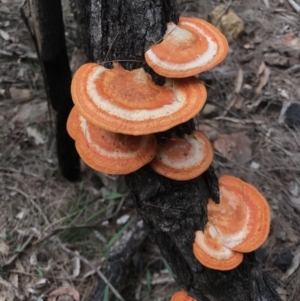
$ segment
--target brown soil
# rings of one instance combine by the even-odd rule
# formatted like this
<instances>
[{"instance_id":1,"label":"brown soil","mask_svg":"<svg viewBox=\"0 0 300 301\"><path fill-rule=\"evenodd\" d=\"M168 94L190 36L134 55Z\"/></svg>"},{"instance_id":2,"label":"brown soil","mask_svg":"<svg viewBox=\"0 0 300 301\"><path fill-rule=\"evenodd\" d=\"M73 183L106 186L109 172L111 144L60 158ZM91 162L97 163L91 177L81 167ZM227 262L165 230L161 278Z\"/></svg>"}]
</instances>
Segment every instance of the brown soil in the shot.
<instances>
[{"instance_id":1,"label":"brown soil","mask_svg":"<svg viewBox=\"0 0 300 301\"><path fill-rule=\"evenodd\" d=\"M75 256L75 251L97 268L105 265L106 244L125 226L117 223L117 219L127 214L131 217L138 217L131 202L126 202L115 218L105 221L117 208L124 191L113 179L105 179L114 185L100 188L93 172L85 167L82 182L74 184L69 183L61 177L57 165L53 127L53 119L48 111L42 76L31 38L20 16L18 8L22 5L23 0L0 0L0 197L2 208L0 214L0 263L3 268L0 275L0 300L47 300L46 296L55 289L64 286L74 287L81 295L81 300L90 300L97 283L97 276L91 267ZM300 141L299 130L290 128L284 123L283 110L291 102L300 102L300 72L290 68L300 63L300 27L299 16L287 1L237 1L230 1L232 10L244 21L244 35L229 40L230 52L224 63L201 76L206 82L209 94L208 105L195 120L211 139L215 148L214 166L218 175L231 174L241 178L257 187L268 200L272 213L271 233L261 252L266 256L262 267L278 281L278 288L283 300L300 301L300 249L299 245L300 231L299 223L300 197ZM163 272L158 273L156 268L143 264L129 285L135 292L131 295L141 300L168 300L171 294L178 289L163 265ZM221 1L183 1L179 4L184 15L195 15L205 18ZM76 30L70 10L65 2L64 12L68 48L71 55L76 44ZM161 259L158 250L152 243L146 242L136 259L135 269L147 257L152 263ZM285 251L294 254L293 269L283 272L274 265L274 260ZM98 222L98 228L74 228L74 225L94 225Z\"/></svg>"}]
</instances>

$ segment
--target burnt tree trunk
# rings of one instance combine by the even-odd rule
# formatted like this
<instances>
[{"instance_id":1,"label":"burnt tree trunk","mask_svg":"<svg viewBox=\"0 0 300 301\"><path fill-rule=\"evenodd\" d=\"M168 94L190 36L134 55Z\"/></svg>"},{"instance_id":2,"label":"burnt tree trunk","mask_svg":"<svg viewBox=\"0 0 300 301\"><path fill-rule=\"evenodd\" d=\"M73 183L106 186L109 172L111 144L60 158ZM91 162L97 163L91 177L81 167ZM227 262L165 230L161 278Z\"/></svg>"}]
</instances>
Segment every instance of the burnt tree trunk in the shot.
<instances>
[{"instance_id":1,"label":"burnt tree trunk","mask_svg":"<svg viewBox=\"0 0 300 301\"><path fill-rule=\"evenodd\" d=\"M80 179L80 161L76 150L74 141L68 134L66 128L67 119L73 104L70 91L71 77L71 73L69 65L65 40L61 0L55 0L48 1L42 0L31 0L29 1L33 24L33 28L36 41L37 51L42 69L47 96L51 103L52 107L56 112L56 138L57 152L59 164L62 173L69 181L75 181Z\"/></svg>"},{"instance_id":2,"label":"burnt tree trunk","mask_svg":"<svg viewBox=\"0 0 300 301\"><path fill-rule=\"evenodd\" d=\"M180 182L171 180L158 175L147 166L125 177L126 181L133 194L138 210L149 229L150 235L160 248L161 252L171 267L176 280L181 287L198 300L207 301L279 301L279 298L266 276L262 271L253 253L245 254L243 264L231 271L223 272L209 269L201 265L193 255L192 248L195 230L203 230L207 220L206 209L208 198L213 198L217 203L219 199L218 192L217 179L212 168L193 180ZM143 67L151 74L154 81L158 84L162 84L164 79L156 74L148 68L144 60L144 52L148 47L161 39L166 29L166 23L170 21L177 23L178 19L175 0L86 0L84 3L87 25L88 50L89 60L103 64L107 67L112 67L111 61L119 61L123 67L130 70L136 68ZM176 131L180 135L191 132L194 127L192 120L171 130ZM169 135L170 131L157 134L158 141Z\"/></svg>"}]
</instances>

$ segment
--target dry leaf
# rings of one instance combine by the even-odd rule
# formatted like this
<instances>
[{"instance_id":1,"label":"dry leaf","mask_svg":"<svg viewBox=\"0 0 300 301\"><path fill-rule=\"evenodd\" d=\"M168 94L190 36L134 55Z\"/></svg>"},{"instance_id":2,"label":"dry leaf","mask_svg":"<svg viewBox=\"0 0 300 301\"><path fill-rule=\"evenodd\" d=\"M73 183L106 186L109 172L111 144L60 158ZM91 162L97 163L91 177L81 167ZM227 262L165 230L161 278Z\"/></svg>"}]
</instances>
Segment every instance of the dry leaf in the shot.
<instances>
[{"instance_id":1,"label":"dry leaf","mask_svg":"<svg viewBox=\"0 0 300 301\"><path fill-rule=\"evenodd\" d=\"M17 259L15 264L16 266L16 268L18 271L25 272L25 270L22 264L19 259Z\"/></svg>"},{"instance_id":2,"label":"dry leaf","mask_svg":"<svg viewBox=\"0 0 300 301\"><path fill-rule=\"evenodd\" d=\"M250 43L247 43L246 45L245 43L243 47L248 50L251 49L255 49L255 45Z\"/></svg>"},{"instance_id":3,"label":"dry leaf","mask_svg":"<svg viewBox=\"0 0 300 301\"><path fill-rule=\"evenodd\" d=\"M46 142L46 138L42 135L42 133L38 131L35 127L29 126L26 129L26 130L28 137L30 137L34 139L34 143L37 145L40 145L45 143Z\"/></svg>"},{"instance_id":4,"label":"dry leaf","mask_svg":"<svg viewBox=\"0 0 300 301\"><path fill-rule=\"evenodd\" d=\"M236 80L235 89L235 93L238 94L241 90L243 82L243 70L240 68L239 68Z\"/></svg>"},{"instance_id":5,"label":"dry leaf","mask_svg":"<svg viewBox=\"0 0 300 301\"><path fill-rule=\"evenodd\" d=\"M208 125L204 124L198 124L197 126L196 124L196 129L203 132L208 138L211 142L212 141L216 139L218 135L218 131L214 128Z\"/></svg>"},{"instance_id":6,"label":"dry leaf","mask_svg":"<svg viewBox=\"0 0 300 301\"><path fill-rule=\"evenodd\" d=\"M250 161L252 154L251 146L252 142L245 134L241 133L237 133L235 134L229 134L219 135L213 143L213 147L226 158L234 161L241 164L244 164Z\"/></svg>"},{"instance_id":7,"label":"dry leaf","mask_svg":"<svg viewBox=\"0 0 300 301\"><path fill-rule=\"evenodd\" d=\"M263 0L264 3L267 8L270 8L269 0Z\"/></svg>"},{"instance_id":8,"label":"dry leaf","mask_svg":"<svg viewBox=\"0 0 300 301\"><path fill-rule=\"evenodd\" d=\"M71 287L61 287L51 292L48 296L47 301L57 301L57 298L61 296L67 295L73 297L74 301L80 301L80 295L78 291L75 288Z\"/></svg>"},{"instance_id":9,"label":"dry leaf","mask_svg":"<svg viewBox=\"0 0 300 301\"><path fill-rule=\"evenodd\" d=\"M126 223L130 218L130 215L126 214L120 217L116 220L117 225L122 225Z\"/></svg>"},{"instance_id":10,"label":"dry leaf","mask_svg":"<svg viewBox=\"0 0 300 301\"><path fill-rule=\"evenodd\" d=\"M10 9L8 8L9 7L2 4L0 4L0 12L3 13L10 13Z\"/></svg>"},{"instance_id":11,"label":"dry leaf","mask_svg":"<svg viewBox=\"0 0 300 301\"><path fill-rule=\"evenodd\" d=\"M262 62L259 68L258 72L259 78L260 76L259 84L256 89L255 92L257 95L261 94L262 90L266 85L268 82L270 74L270 68L266 67L265 63L263 62Z\"/></svg>"},{"instance_id":12,"label":"dry leaf","mask_svg":"<svg viewBox=\"0 0 300 301\"><path fill-rule=\"evenodd\" d=\"M0 35L4 40L8 41L10 39L10 35L5 31L0 29Z\"/></svg>"},{"instance_id":13,"label":"dry leaf","mask_svg":"<svg viewBox=\"0 0 300 301\"><path fill-rule=\"evenodd\" d=\"M16 288L18 288L19 284L19 277L17 273L11 273L9 276L9 282Z\"/></svg>"},{"instance_id":14,"label":"dry leaf","mask_svg":"<svg viewBox=\"0 0 300 301\"><path fill-rule=\"evenodd\" d=\"M286 290L282 289L284 288L278 287L276 290L280 297L281 297L282 301L287 301L287 294Z\"/></svg>"},{"instance_id":15,"label":"dry leaf","mask_svg":"<svg viewBox=\"0 0 300 301\"><path fill-rule=\"evenodd\" d=\"M72 278L76 278L80 273L81 265L80 258L77 256L76 255L73 259L74 266L72 276ZM74 252L76 253L74 254L79 255L79 252L77 251Z\"/></svg>"},{"instance_id":16,"label":"dry leaf","mask_svg":"<svg viewBox=\"0 0 300 301\"><path fill-rule=\"evenodd\" d=\"M217 27L227 38L237 38L244 30L244 24L242 19L238 16L235 13L232 9L227 9L229 8L225 5L220 5L216 7L213 10L210 15L210 19L211 23Z\"/></svg>"},{"instance_id":17,"label":"dry leaf","mask_svg":"<svg viewBox=\"0 0 300 301\"><path fill-rule=\"evenodd\" d=\"M290 201L291 201L290 203L292 207L296 209L300 212L300 197L296 197L290 196Z\"/></svg>"},{"instance_id":18,"label":"dry leaf","mask_svg":"<svg viewBox=\"0 0 300 301\"><path fill-rule=\"evenodd\" d=\"M0 254L7 255L9 252L9 247L5 242L4 240L0 239Z\"/></svg>"},{"instance_id":19,"label":"dry leaf","mask_svg":"<svg viewBox=\"0 0 300 301\"><path fill-rule=\"evenodd\" d=\"M10 95L13 100L24 101L29 100L31 98L31 94L30 90L26 89L19 89L14 87L10 87L9 91L10 93Z\"/></svg>"},{"instance_id":20,"label":"dry leaf","mask_svg":"<svg viewBox=\"0 0 300 301\"><path fill-rule=\"evenodd\" d=\"M298 186L297 182L292 181L289 185L289 191L292 196L297 197L299 193L299 184Z\"/></svg>"},{"instance_id":21,"label":"dry leaf","mask_svg":"<svg viewBox=\"0 0 300 301\"><path fill-rule=\"evenodd\" d=\"M266 68L265 62L263 61L262 61L258 69L257 74L258 79L259 77L262 73L263 73Z\"/></svg>"},{"instance_id":22,"label":"dry leaf","mask_svg":"<svg viewBox=\"0 0 300 301\"><path fill-rule=\"evenodd\" d=\"M300 50L300 38L294 35L294 33L290 33L286 34L283 38L283 40L286 44L288 46L296 50Z\"/></svg>"},{"instance_id":23,"label":"dry leaf","mask_svg":"<svg viewBox=\"0 0 300 301\"><path fill-rule=\"evenodd\" d=\"M39 123L39 122L47 120L47 103L45 102L41 102L39 103L29 103L22 105L19 107L18 112L13 118L11 121L13 123L19 122L20 123L30 123L34 122Z\"/></svg>"},{"instance_id":24,"label":"dry leaf","mask_svg":"<svg viewBox=\"0 0 300 301\"><path fill-rule=\"evenodd\" d=\"M201 111L201 115L204 116L206 116L217 112L218 110L218 108L214 105L207 103Z\"/></svg>"},{"instance_id":25,"label":"dry leaf","mask_svg":"<svg viewBox=\"0 0 300 301\"><path fill-rule=\"evenodd\" d=\"M15 286L1 277L0 278L0 300L9 301L20 300L20 301L24 300L24 297Z\"/></svg>"}]
</instances>

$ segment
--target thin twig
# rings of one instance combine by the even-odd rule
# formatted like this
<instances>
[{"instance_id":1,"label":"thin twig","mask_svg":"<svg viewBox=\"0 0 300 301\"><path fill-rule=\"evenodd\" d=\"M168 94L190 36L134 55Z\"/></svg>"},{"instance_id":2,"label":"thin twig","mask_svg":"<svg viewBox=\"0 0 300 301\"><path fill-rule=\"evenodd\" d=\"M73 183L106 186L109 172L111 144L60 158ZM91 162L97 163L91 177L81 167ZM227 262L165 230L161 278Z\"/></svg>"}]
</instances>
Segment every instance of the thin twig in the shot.
<instances>
[{"instance_id":1,"label":"thin twig","mask_svg":"<svg viewBox=\"0 0 300 301\"><path fill-rule=\"evenodd\" d=\"M39 177L39 178L42 176L40 175L26 171L22 170L18 170L13 168L7 167L1 167L0 165L0 170L9 172L14 173L16 173L28 175L34 177Z\"/></svg>"},{"instance_id":2,"label":"thin twig","mask_svg":"<svg viewBox=\"0 0 300 301\"><path fill-rule=\"evenodd\" d=\"M113 45L115 41L119 34L119 31L114 38L110 46L109 47L109 48L104 59L105 62Z\"/></svg>"},{"instance_id":3,"label":"thin twig","mask_svg":"<svg viewBox=\"0 0 300 301\"><path fill-rule=\"evenodd\" d=\"M19 256L31 243L34 237L34 235L30 235L32 236L29 236L27 240L25 242L21 247L19 251L11 257L10 256L10 260L9 258L2 267L3 269L3 267L11 265Z\"/></svg>"},{"instance_id":4,"label":"thin twig","mask_svg":"<svg viewBox=\"0 0 300 301\"><path fill-rule=\"evenodd\" d=\"M54 229L49 233L44 236L34 243L34 245L40 244L48 239L54 235L62 231L68 230L79 229L95 229L99 228L102 223L117 216L119 212L122 207L124 202L126 199L126 197L123 197L119 203L117 208L115 212L109 216L99 220L95 223L91 224L83 224L75 226L61 226Z\"/></svg>"},{"instance_id":5,"label":"thin twig","mask_svg":"<svg viewBox=\"0 0 300 301\"><path fill-rule=\"evenodd\" d=\"M84 257L80 255L76 252L69 250L65 245L64 246L58 238L57 240L62 250L74 257L76 257L86 264L97 273L97 274L110 289L117 299L121 301L125 301L123 297L120 294L109 281L102 272L98 269L89 261Z\"/></svg>"},{"instance_id":6,"label":"thin twig","mask_svg":"<svg viewBox=\"0 0 300 301\"><path fill-rule=\"evenodd\" d=\"M220 116L220 117L213 118L216 120L222 120L229 121L234 123L249 124L253 124L251 123L258 124L263 124L266 122L264 121L255 120L247 119L240 119L228 117L223 116L225 117Z\"/></svg>"},{"instance_id":7,"label":"thin twig","mask_svg":"<svg viewBox=\"0 0 300 301\"><path fill-rule=\"evenodd\" d=\"M7 189L14 191L22 195L28 200L29 200L32 205L37 209L42 216L44 220L47 225L50 225L50 223L48 219L42 210L34 200L27 194L23 191L15 187L8 186Z\"/></svg>"},{"instance_id":8,"label":"thin twig","mask_svg":"<svg viewBox=\"0 0 300 301\"><path fill-rule=\"evenodd\" d=\"M300 13L300 6L293 0L287 0L287 1L297 13Z\"/></svg>"}]
</instances>

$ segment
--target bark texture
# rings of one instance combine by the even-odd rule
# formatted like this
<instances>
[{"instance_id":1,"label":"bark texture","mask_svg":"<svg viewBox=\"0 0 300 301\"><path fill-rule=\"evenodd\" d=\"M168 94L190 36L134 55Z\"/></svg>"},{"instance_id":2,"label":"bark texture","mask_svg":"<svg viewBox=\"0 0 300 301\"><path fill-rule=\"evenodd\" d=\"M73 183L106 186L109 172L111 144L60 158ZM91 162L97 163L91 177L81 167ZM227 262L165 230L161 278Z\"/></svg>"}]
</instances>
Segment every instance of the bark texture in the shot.
<instances>
[{"instance_id":1,"label":"bark texture","mask_svg":"<svg viewBox=\"0 0 300 301\"><path fill-rule=\"evenodd\" d=\"M193 255L192 246L194 239L194 231L203 229L207 219L206 209L208 198L213 198L215 202L219 202L217 179L212 168L197 178L189 181L180 182L171 180L158 175L147 166L125 177L127 183L132 192L139 212L148 227L152 239L156 242L165 258L173 270L176 280L182 288L200 301L279 301L280 299L263 273L253 253L247 254L242 264L232 271L224 272L209 269L202 266ZM105 64L106 67L111 67L111 61L121 61L122 66L129 70L143 66L151 74L154 81L158 84L162 84L165 80L147 67L144 60L144 51L151 45L159 41L165 33L167 22L172 21L177 23L178 19L175 0L86 0L85 5L85 10L87 29L89 60ZM167 132L156 134L158 141L168 136L172 130L180 134L189 133L195 127L192 120Z\"/></svg>"},{"instance_id":2,"label":"bark texture","mask_svg":"<svg viewBox=\"0 0 300 301\"><path fill-rule=\"evenodd\" d=\"M46 1L40 0L30 0L29 2L33 23L33 27L36 40L36 44L44 79L47 95L53 108L56 112L56 142L59 165L62 173L68 180L73 181L80 179L80 165L79 157L75 148L74 140L69 137L66 128L66 122L73 104L70 91L71 75L67 53L64 32L64 28L61 1L57 0Z\"/></svg>"}]
</instances>

